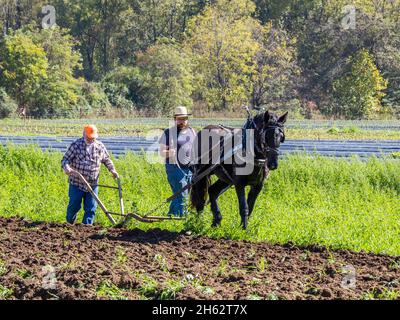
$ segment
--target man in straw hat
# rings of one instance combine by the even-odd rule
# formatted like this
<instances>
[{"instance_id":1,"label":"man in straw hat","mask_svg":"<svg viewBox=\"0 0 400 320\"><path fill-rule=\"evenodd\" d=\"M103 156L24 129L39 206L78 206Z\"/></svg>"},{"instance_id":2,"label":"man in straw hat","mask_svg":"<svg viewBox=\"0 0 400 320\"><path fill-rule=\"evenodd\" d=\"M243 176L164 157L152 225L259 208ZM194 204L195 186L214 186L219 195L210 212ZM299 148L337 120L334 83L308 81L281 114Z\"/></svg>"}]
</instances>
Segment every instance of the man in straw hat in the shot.
<instances>
[{"instance_id":1,"label":"man in straw hat","mask_svg":"<svg viewBox=\"0 0 400 320\"><path fill-rule=\"evenodd\" d=\"M159 141L160 145L160 155L165 158L165 165L168 181L171 187L173 193L175 193L188 184L193 176L190 168L190 164L193 144L196 134L195 130L189 126L188 122L189 114L186 107L180 106L176 108L174 115L174 126L165 130ZM185 204L188 195L188 191L185 191L171 202L168 215L180 216L184 215L186 211Z\"/></svg>"},{"instance_id":2,"label":"man in straw hat","mask_svg":"<svg viewBox=\"0 0 400 320\"><path fill-rule=\"evenodd\" d=\"M97 140L98 136L98 131L95 125L85 125L83 132L83 137L77 140L70 145L61 162L63 170L69 177L69 204L67 210L67 222L71 224L75 223L77 214L81 208L82 200L84 204L84 215L82 223L88 225L92 225L94 221L97 204L95 200L81 180L73 172L73 170L80 172L92 187L94 192L98 195L98 181L101 163L103 163L112 174L114 178L118 178L118 174L106 148L103 143Z\"/></svg>"}]
</instances>

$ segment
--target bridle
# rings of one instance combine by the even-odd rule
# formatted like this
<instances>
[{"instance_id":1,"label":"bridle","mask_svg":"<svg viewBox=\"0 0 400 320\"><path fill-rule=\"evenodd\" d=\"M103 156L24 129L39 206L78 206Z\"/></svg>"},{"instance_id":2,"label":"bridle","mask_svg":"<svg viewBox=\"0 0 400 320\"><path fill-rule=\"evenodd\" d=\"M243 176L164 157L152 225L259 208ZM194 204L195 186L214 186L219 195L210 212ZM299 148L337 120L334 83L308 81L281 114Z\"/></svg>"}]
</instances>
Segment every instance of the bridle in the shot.
<instances>
[{"instance_id":1,"label":"bridle","mask_svg":"<svg viewBox=\"0 0 400 320\"><path fill-rule=\"evenodd\" d=\"M253 129L255 132L255 141L254 146L255 156L258 154L260 157L259 158L255 157L254 162L255 166L263 167L270 156L279 156L279 148L269 146L266 138L269 132L279 130L279 133L281 133L281 144L286 140L283 124L277 123L278 122L268 124L264 127L258 128L256 122L255 124L254 118L248 110L249 116L243 128L246 129Z\"/></svg>"},{"instance_id":2,"label":"bridle","mask_svg":"<svg viewBox=\"0 0 400 320\"><path fill-rule=\"evenodd\" d=\"M263 128L260 132L260 134L261 154L270 154L279 155L279 147L275 147L275 148L268 145L266 139L268 132L274 131L275 132L278 128L279 134L280 132L282 136L281 138L281 142L282 144L285 140L285 134L284 130L283 125L277 124L273 125L269 125Z\"/></svg>"}]
</instances>

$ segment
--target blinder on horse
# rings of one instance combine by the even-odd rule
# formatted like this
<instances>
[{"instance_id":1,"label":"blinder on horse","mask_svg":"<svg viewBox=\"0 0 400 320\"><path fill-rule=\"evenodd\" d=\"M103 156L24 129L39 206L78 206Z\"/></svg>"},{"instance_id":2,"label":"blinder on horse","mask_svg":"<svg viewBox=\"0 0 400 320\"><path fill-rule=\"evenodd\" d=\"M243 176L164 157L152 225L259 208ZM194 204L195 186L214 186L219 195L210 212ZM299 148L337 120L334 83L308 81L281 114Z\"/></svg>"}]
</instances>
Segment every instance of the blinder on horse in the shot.
<instances>
[{"instance_id":1,"label":"blinder on horse","mask_svg":"<svg viewBox=\"0 0 400 320\"><path fill-rule=\"evenodd\" d=\"M246 149L246 129L254 129L256 134L254 147L255 151L254 165L259 166L264 166L269 157L274 156L279 156L279 151L280 143L284 143L286 138L285 135L283 124L278 123L276 122L268 125L259 129L253 119L249 119L243 127L243 148ZM275 144L277 145L271 146L268 143L268 139L271 133L273 131L272 138L276 135L280 135L279 142Z\"/></svg>"},{"instance_id":2,"label":"blinder on horse","mask_svg":"<svg viewBox=\"0 0 400 320\"><path fill-rule=\"evenodd\" d=\"M261 147L264 152L262 153L267 154L266 158L268 157L268 153L273 153L271 154L279 155L279 151L280 143L283 143L285 140L285 134L284 129L282 125L278 123L275 123L277 124L266 126L268 127L263 128L260 134L261 143ZM272 147L273 146L268 145L267 139L269 132L273 132L273 138L276 134L280 136L279 142L278 142L276 146Z\"/></svg>"}]
</instances>

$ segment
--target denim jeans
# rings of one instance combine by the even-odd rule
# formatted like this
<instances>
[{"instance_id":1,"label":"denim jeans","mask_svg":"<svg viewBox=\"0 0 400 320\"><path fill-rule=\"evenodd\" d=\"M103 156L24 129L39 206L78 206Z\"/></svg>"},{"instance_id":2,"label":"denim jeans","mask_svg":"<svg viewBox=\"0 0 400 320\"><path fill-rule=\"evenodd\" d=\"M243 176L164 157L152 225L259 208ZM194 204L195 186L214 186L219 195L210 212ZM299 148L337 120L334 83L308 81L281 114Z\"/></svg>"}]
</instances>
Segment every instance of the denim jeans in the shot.
<instances>
[{"instance_id":1,"label":"denim jeans","mask_svg":"<svg viewBox=\"0 0 400 320\"><path fill-rule=\"evenodd\" d=\"M174 194L189 183L192 178L192 171L188 168L181 168L175 164L166 164L166 171L169 183ZM190 191L186 190L173 200L172 200L170 204L169 215L179 216L183 216L187 211L186 205L189 192Z\"/></svg>"},{"instance_id":2,"label":"denim jeans","mask_svg":"<svg viewBox=\"0 0 400 320\"><path fill-rule=\"evenodd\" d=\"M67 214L66 219L69 224L74 224L76 220L77 214L81 208L82 204L82 199L84 204L84 215L82 223L84 224L91 225L94 223L95 213L97 207L97 203L94 198L89 192L85 192L81 190L77 186L70 184L69 187L69 204L67 210ZM92 190L98 195L98 187L97 186Z\"/></svg>"}]
</instances>

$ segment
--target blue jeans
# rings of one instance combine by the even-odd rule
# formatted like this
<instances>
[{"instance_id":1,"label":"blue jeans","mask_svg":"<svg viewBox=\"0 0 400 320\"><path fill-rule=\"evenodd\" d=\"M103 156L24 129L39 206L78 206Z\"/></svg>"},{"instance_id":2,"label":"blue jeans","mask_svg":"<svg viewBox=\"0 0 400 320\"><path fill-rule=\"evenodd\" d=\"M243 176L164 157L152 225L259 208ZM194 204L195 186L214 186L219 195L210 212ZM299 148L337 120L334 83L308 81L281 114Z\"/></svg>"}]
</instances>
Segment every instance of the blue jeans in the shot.
<instances>
[{"instance_id":1,"label":"blue jeans","mask_svg":"<svg viewBox=\"0 0 400 320\"><path fill-rule=\"evenodd\" d=\"M84 215L82 223L84 224L91 225L94 223L95 213L97 207L97 203L94 198L89 192L85 192L81 190L77 186L70 184L69 187L69 204L67 210L67 214L66 219L69 224L74 224L76 220L77 214L81 208L82 204L82 199L84 203ZM98 192L98 185L93 190L97 196Z\"/></svg>"},{"instance_id":2,"label":"blue jeans","mask_svg":"<svg viewBox=\"0 0 400 320\"><path fill-rule=\"evenodd\" d=\"M174 194L189 183L192 178L192 173L190 169L186 168L180 168L174 164L166 164L166 170L168 181ZM186 190L173 200L172 200L170 204L169 215L179 216L183 216L186 212L186 204L189 192L190 191Z\"/></svg>"}]
</instances>

